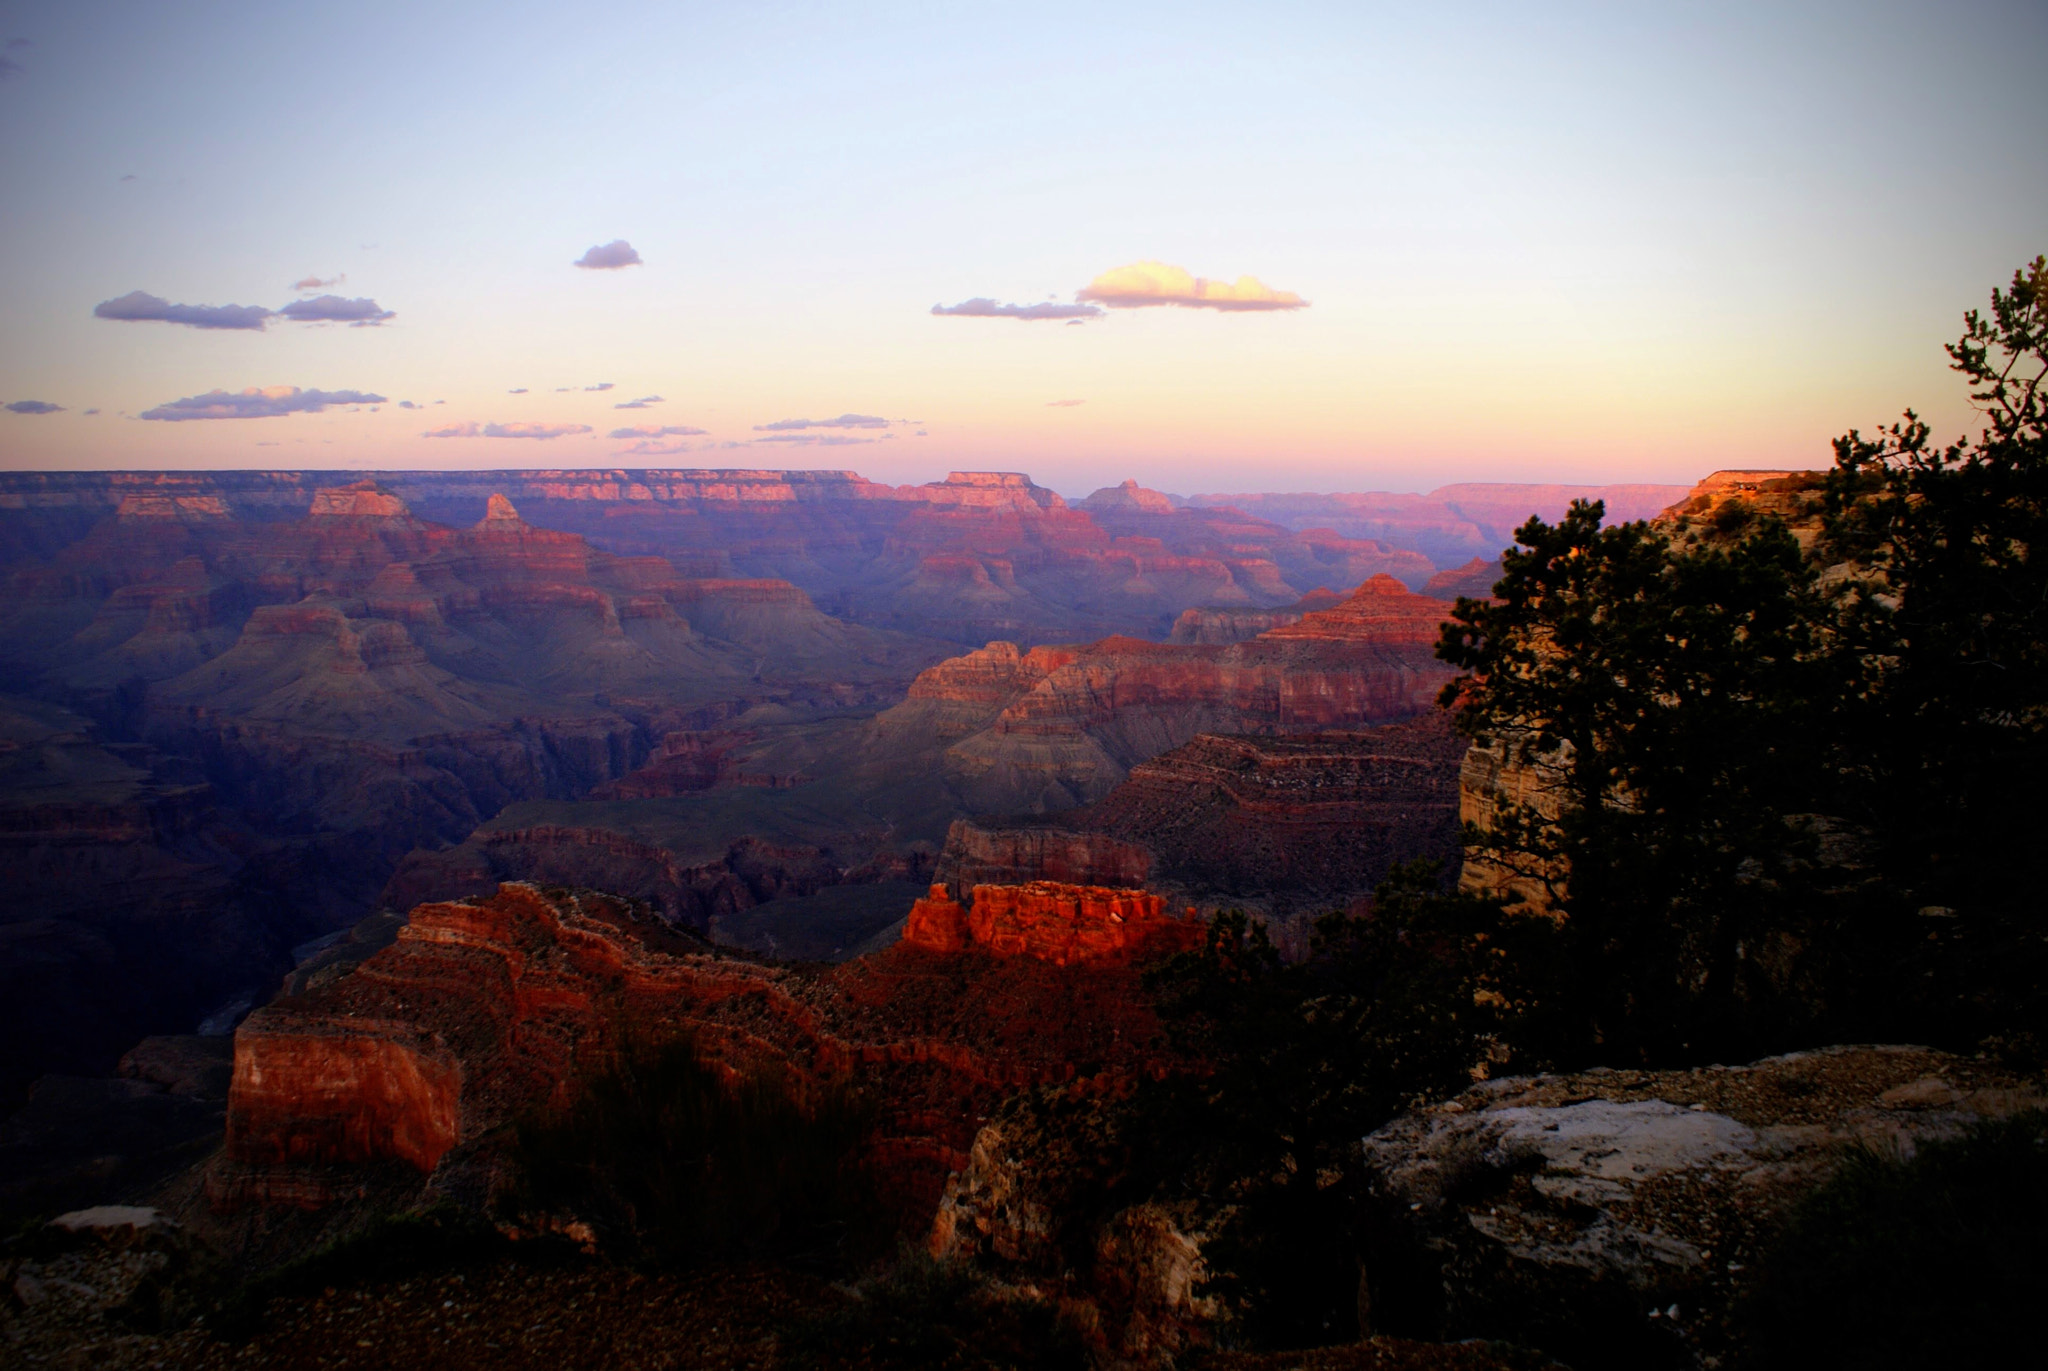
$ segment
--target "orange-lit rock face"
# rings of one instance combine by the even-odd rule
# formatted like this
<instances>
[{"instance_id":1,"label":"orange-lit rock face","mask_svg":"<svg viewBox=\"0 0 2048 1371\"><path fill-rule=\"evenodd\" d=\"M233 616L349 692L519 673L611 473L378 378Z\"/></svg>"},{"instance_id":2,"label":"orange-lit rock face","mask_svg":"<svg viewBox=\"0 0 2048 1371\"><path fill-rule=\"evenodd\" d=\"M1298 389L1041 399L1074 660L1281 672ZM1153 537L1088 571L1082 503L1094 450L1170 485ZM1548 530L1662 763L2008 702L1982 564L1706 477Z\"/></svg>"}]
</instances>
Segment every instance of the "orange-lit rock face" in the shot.
<instances>
[{"instance_id":1,"label":"orange-lit rock face","mask_svg":"<svg viewBox=\"0 0 2048 1371\"><path fill-rule=\"evenodd\" d=\"M237 1035L228 1140L230 1154L248 1163L364 1162L389 1156L430 1172L457 1140L461 1072L445 1046L420 1041L404 1024L300 1021L271 1032L260 1026Z\"/></svg>"},{"instance_id":2,"label":"orange-lit rock face","mask_svg":"<svg viewBox=\"0 0 2048 1371\"><path fill-rule=\"evenodd\" d=\"M1157 1067L1156 1028L1130 960L1106 954L1180 927L1140 893L1051 886L1026 898L992 896L956 948L1016 946L1025 956L939 956L913 941L829 970L768 966L712 951L623 900L509 883L485 900L419 905L396 943L337 981L257 1010L238 1032L225 1157L212 1189L216 1200L320 1204L333 1188L322 1167L397 1160L426 1172L490 1154L506 1123L574 1101L580 1075L607 1066L625 1041L687 1032L705 1053L734 1066L775 1061L797 1081L853 1078L880 1103L870 1145L891 1199L913 1212L932 1203L992 1106L1021 1087L1091 1077L1104 1087ZM924 900L912 920L928 943L945 910Z\"/></svg>"},{"instance_id":3,"label":"orange-lit rock face","mask_svg":"<svg viewBox=\"0 0 2048 1371\"><path fill-rule=\"evenodd\" d=\"M1027 957L1059 966L1144 953L1165 953L1198 944L1204 928L1196 919L1176 919L1167 913L1163 897L1138 890L1037 881L1022 885L980 885L974 889L971 907L962 908L943 886L935 885L927 897L917 902L905 926L904 941L909 945L946 953L977 949L999 957Z\"/></svg>"}]
</instances>

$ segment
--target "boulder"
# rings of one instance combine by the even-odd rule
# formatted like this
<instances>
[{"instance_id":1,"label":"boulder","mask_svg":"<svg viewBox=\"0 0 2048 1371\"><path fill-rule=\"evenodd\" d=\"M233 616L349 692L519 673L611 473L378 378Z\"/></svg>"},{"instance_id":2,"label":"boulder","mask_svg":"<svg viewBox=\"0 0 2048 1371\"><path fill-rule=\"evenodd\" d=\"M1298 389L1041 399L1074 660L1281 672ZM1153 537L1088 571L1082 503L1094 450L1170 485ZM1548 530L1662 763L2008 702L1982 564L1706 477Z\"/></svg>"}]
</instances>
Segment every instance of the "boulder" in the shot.
<instances>
[{"instance_id":1,"label":"boulder","mask_svg":"<svg viewBox=\"0 0 2048 1371\"><path fill-rule=\"evenodd\" d=\"M1960 1136L1974 1122L2042 1106L2038 1088L1991 1064L1914 1047L1851 1046L1790 1054L1743 1066L1655 1072L1607 1071L1498 1079L1389 1123L1361 1142L1366 1236L1361 1311L1375 1331L1503 1338L1540 1347L1576 1366L1716 1366L1731 1350L1730 1315L1790 1205L1832 1175L1846 1149L1863 1145L1909 1154L1924 1141Z\"/></svg>"}]
</instances>

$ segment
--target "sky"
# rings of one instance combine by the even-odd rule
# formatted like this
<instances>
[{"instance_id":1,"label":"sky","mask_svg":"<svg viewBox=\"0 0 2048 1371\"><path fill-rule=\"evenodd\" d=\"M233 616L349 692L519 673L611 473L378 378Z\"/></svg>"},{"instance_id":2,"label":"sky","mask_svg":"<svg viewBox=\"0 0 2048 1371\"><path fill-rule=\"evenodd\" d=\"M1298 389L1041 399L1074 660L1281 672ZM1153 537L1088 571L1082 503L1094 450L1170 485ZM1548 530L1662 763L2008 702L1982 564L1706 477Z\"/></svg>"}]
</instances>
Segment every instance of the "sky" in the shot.
<instances>
[{"instance_id":1,"label":"sky","mask_svg":"<svg viewBox=\"0 0 2048 1371\"><path fill-rule=\"evenodd\" d=\"M1131 477L1165 491L1424 490L1456 480L1689 482L1718 467L1824 466L1831 436L1918 408L1946 435L1975 426L1941 352L1967 309L2048 245L2048 4L1110 4L274 4L0 1L0 468L830 467L904 483L963 469L1019 470L1070 494Z\"/></svg>"}]
</instances>

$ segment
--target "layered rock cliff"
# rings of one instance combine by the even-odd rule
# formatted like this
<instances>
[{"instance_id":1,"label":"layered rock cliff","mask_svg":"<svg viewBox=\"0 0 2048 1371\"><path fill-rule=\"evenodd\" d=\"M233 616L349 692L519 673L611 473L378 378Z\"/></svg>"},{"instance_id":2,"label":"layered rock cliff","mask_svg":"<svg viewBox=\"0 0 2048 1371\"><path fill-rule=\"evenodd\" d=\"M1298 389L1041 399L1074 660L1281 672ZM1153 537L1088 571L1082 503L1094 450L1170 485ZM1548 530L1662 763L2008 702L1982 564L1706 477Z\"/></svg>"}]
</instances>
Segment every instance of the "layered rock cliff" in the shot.
<instances>
[{"instance_id":1,"label":"layered rock cliff","mask_svg":"<svg viewBox=\"0 0 2048 1371\"><path fill-rule=\"evenodd\" d=\"M1459 774L1468 747L1441 710L1411 720L1365 729L1266 737L1206 734L1132 768L1127 778L1099 802L1029 822L956 821L939 858L936 875L960 899L981 882L1016 884L1037 880L1139 885L1204 910L1240 906L1263 914L1283 950L1300 951L1313 916L1366 900L1398 861L1433 860L1455 873L1460 853Z\"/></svg>"},{"instance_id":2,"label":"layered rock cliff","mask_svg":"<svg viewBox=\"0 0 2048 1371\"><path fill-rule=\"evenodd\" d=\"M901 941L909 946L950 953L977 949L998 957L1025 956L1061 967L1084 962L1166 955L1199 945L1207 927L1190 909L1183 918L1169 912L1164 897L1144 891L1039 880L1020 885L976 885L969 906L961 906L944 885L937 885L910 910Z\"/></svg>"},{"instance_id":3,"label":"layered rock cliff","mask_svg":"<svg viewBox=\"0 0 2048 1371\"><path fill-rule=\"evenodd\" d=\"M347 1190L363 1164L397 1165L436 1175L443 1187L490 1186L501 1124L573 1098L580 1072L606 1065L627 1033L689 1031L702 1049L733 1064L778 1061L801 1079L846 1078L865 1083L883 1105L871 1144L898 1199L914 1214L932 1202L946 1174L960 1166L979 1119L1005 1094L1032 1083L1125 1076L1149 1068L1156 1031L1127 957L1100 957L1062 967L974 940L952 955L909 944L826 972L801 971L732 958L673 931L644 906L585 892L506 884L485 900L419 906L396 942L345 977L256 1011L237 1035L226 1152L210 1183L217 1202L318 1205Z\"/></svg>"},{"instance_id":4,"label":"layered rock cliff","mask_svg":"<svg viewBox=\"0 0 2048 1371\"><path fill-rule=\"evenodd\" d=\"M1328 609L1314 610L1248 641L1225 645L1153 643L1118 637L1077 648L1018 650L1002 643L934 667L914 683L909 701L875 720L877 739L909 749L945 744L939 765L967 809L987 813L1045 813L1098 799L1120 782L1130 766L1206 732L1282 734L1355 726L1404 718L1428 709L1450 673L1432 654L1445 603L1413 594L1391 577L1379 575Z\"/></svg>"}]
</instances>

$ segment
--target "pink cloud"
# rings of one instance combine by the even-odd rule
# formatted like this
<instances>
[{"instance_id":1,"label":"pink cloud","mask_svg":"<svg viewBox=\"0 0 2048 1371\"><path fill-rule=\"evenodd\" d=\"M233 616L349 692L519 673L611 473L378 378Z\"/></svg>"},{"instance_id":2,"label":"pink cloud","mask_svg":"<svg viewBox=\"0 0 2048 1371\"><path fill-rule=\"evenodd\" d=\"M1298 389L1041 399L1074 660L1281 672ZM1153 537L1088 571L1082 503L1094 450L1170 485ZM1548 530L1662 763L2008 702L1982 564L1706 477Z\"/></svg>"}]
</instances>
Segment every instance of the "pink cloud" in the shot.
<instances>
[{"instance_id":1,"label":"pink cloud","mask_svg":"<svg viewBox=\"0 0 2048 1371\"><path fill-rule=\"evenodd\" d=\"M1304 308L1310 303L1292 292L1274 290L1250 275L1241 276L1233 283L1193 276L1183 268L1148 259L1102 273L1076 296L1077 301L1098 303L1118 309L1166 305L1234 312L1289 310Z\"/></svg>"}]
</instances>

